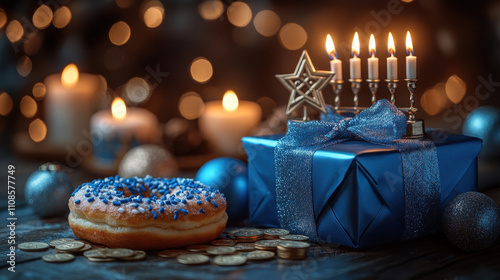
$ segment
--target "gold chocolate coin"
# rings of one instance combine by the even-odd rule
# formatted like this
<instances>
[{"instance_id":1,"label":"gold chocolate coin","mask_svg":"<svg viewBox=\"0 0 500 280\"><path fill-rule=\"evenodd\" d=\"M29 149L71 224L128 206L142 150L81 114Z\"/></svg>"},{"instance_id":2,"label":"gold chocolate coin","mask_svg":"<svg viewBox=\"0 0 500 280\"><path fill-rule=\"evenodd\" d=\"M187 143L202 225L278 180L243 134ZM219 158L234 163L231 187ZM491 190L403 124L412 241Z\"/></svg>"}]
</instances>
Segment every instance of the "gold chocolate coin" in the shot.
<instances>
[{"instance_id":1,"label":"gold chocolate coin","mask_svg":"<svg viewBox=\"0 0 500 280\"><path fill-rule=\"evenodd\" d=\"M110 258L108 257L104 258L100 258L88 257L88 260L94 262L112 262L117 260L114 258Z\"/></svg>"},{"instance_id":2,"label":"gold chocolate coin","mask_svg":"<svg viewBox=\"0 0 500 280\"><path fill-rule=\"evenodd\" d=\"M57 254L52 254L44 255L42 258L43 261L54 263L62 262L66 262L71 261L75 259L74 255L66 253L55 253Z\"/></svg>"},{"instance_id":3,"label":"gold chocolate coin","mask_svg":"<svg viewBox=\"0 0 500 280\"><path fill-rule=\"evenodd\" d=\"M25 251L41 251L45 250L50 246L46 243L40 242L23 242L25 243L20 243L18 246L19 249Z\"/></svg>"},{"instance_id":4,"label":"gold chocolate coin","mask_svg":"<svg viewBox=\"0 0 500 280\"><path fill-rule=\"evenodd\" d=\"M85 247L85 243L77 241L72 241L64 243L55 245L55 249L59 251L71 251L80 249L84 247Z\"/></svg>"},{"instance_id":5,"label":"gold chocolate coin","mask_svg":"<svg viewBox=\"0 0 500 280\"><path fill-rule=\"evenodd\" d=\"M177 261L180 263L190 265L194 265L203 264L209 262L209 257L205 255L199 254L183 254L185 255L180 255L177 257Z\"/></svg>"},{"instance_id":6,"label":"gold chocolate coin","mask_svg":"<svg viewBox=\"0 0 500 280\"><path fill-rule=\"evenodd\" d=\"M92 249L84 252L83 255L88 258L107 258L107 254L106 253L107 249L103 248L99 248L95 249Z\"/></svg>"},{"instance_id":7,"label":"gold chocolate coin","mask_svg":"<svg viewBox=\"0 0 500 280\"><path fill-rule=\"evenodd\" d=\"M122 260L129 261L133 261L142 260L146 258L146 252L145 252L141 250L135 250L134 253L134 255L129 257L125 257L119 258Z\"/></svg>"},{"instance_id":8,"label":"gold chocolate coin","mask_svg":"<svg viewBox=\"0 0 500 280\"><path fill-rule=\"evenodd\" d=\"M180 249L177 249L173 250L165 250L157 253L158 256L165 258L175 258L179 256L179 255L188 254L189 252L190 251Z\"/></svg>"},{"instance_id":9,"label":"gold chocolate coin","mask_svg":"<svg viewBox=\"0 0 500 280\"><path fill-rule=\"evenodd\" d=\"M261 250L276 250L279 240L278 239L274 239L272 240L260 240L256 242L255 243L255 248Z\"/></svg>"},{"instance_id":10,"label":"gold chocolate coin","mask_svg":"<svg viewBox=\"0 0 500 280\"><path fill-rule=\"evenodd\" d=\"M215 257L214 256L213 262L214 264L222 266L233 266L242 265L246 263L247 259L245 256L239 255L220 255Z\"/></svg>"},{"instance_id":11,"label":"gold chocolate coin","mask_svg":"<svg viewBox=\"0 0 500 280\"><path fill-rule=\"evenodd\" d=\"M250 260L265 260L272 259L275 257L275 253L274 252L259 250L255 251L249 252L246 254L247 259Z\"/></svg>"},{"instance_id":12,"label":"gold chocolate coin","mask_svg":"<svg viewBox=\"0 0 500 280\"><path fill-rule=\"evenodd\" d=\"M287 229L273 228L271 229L267 229L263 230L265 236L268 237L275 238L279 238L279 236L291 234L290 233Z\"/></svg>"},{"instance_id":13,"label":"gold chocolate coin","mask_svg":"<svg viewBox=\"0 0 500 280\"><path fill-rule=\"evenodd\" d=\"M192 245L185 248L187 250L191 252L204 252L209 248L213 247L212 245L202 244L200 245Z\"/></svg>"},{"instance_id":14,"label":"gold chocolate coin","mask_svg":"<svg viewBox=\"0 0 500 280\"><path fill-rule=\"evenodd\" d=\"M259 230L243 230L235 233L234 234L235 238L238 239L243 239L258 238L264 235L263 231Z\"/></svg>"},{"instance_id":15,"label":"gold chocolate coin","mask_svg":"<svg viewBox=\"0 0 500 280\"><path fill-rule=\"evenodd\" d=\"M234 247L224 246L215 246L207 249L207 253L211 254L212 255L224 255L231 254L236 252L236 250Z\"/></svg>"},{"instance_id":16,"label":"gold chocolate coin","mask_svg":"<svg viewBox=\"0 0 500 280\"><path fill-rule=\"evenodd\" d=\"M303 235L289 234L288 235L284 235L279 237L279 239L284 240L301 241L305 241L309 240L309 237Z\"/></svg>"},{"instance_id":17,"label":"gold chocolate coin","mask_svg":"<svg viewBox=\"0 0 500 280\"><path fill-rule=\"evenodd\" d=\"M253 243L239 243L234 247L237 251L246 252L255 250L255 247Z\"/></svg>"},{"instance_id":18,"label":"gold chocolate coin","mask_svg":"<svg viewBox=\"0 0 500 280\"><path fill-rule=\"evenodd\" d=\"M280 247L282 247L286 249L294 249L309 248L310 246L310 244L306 242L296 241L280 240L277 246Z\"/></svg>"},{"instance_id":19,"label":"gold chocolate coin","mask_svg":"<svg viewBox=\"0 0 500 280\"><path fill-rule=\"evenodd\" d=\"M106 255L107 257L116 258L123 258L130 257L135 255L135 251L130 249L118 248L111 248L106 250Z\"/></svg>"}]
</instances>

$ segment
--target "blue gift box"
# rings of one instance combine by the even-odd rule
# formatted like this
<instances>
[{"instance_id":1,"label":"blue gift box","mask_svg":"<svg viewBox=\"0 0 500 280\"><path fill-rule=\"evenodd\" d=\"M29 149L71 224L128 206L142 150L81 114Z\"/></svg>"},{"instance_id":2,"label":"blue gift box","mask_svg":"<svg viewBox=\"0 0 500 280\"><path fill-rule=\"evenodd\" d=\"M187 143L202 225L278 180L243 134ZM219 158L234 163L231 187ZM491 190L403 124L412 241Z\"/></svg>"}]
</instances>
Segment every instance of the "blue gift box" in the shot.
<instances>
[{"instance_id":1,"label":"blue gift box","mask_svg":"<svg viewBox=\"0 0 500 280\"><path fill-rule=\"evenodd\" d=\"M340 244L356 248L366 247L400 240L405 226L404 215L404 189L401 158L398 150L391 146L375 144L359 140L350 140L315 151L313 158L312 179L313 204L318 236L321 241ZM284 135L272 135L260 137L243 137L242 142L248 157L249 199L249 223L269 227L280 227L277 213L274 151L277 141ZM481 148L482 141L476 138L455 134L441 133L439 141L435 141L439 165L441 188L441 210L459 193L477 190L477 156Z\"/></svg>"}]
</instances>

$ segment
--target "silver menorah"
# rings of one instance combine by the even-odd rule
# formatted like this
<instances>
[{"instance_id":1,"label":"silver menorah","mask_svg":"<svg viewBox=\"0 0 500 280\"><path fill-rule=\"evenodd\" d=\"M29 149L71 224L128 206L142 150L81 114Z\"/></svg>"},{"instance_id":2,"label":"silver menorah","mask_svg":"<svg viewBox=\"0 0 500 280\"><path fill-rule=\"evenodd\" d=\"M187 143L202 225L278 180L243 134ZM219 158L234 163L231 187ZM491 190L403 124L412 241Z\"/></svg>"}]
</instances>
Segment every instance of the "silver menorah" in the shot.
<instances>
[{"instance_id":1,"label":"silver menorah","mask_svg":"<svg viewBox=\"0 0 500 280\"><path fill-rule=\"evenodd\" d=\"M417 119L416 114L419 109L414 106L415 100L414 94L417 86L417 79L405 79L409 93L410 93L409 99L410 107L398 107L398 109L407 114L408 118L406 132L403 138L421 138L425 137L425 129L423 119ZM368 107L359 107L359 94L363 80L359 79L348 79L351 84L351 89L353 93L353 106L341 106L340 97L341 94L343 81L339 80L331 81L332 88L335 95L334 107L337 113L341 114L344 113L352 113L356 114ZM367 81L371 96L371 103L373 104L378 100L376 95L379 87L380 80L372 80L368 79ZM396 94L398 80L385 80L387 83L387 87L391 96L389 101L396 106Z\"/></svg>"}]
</instances>

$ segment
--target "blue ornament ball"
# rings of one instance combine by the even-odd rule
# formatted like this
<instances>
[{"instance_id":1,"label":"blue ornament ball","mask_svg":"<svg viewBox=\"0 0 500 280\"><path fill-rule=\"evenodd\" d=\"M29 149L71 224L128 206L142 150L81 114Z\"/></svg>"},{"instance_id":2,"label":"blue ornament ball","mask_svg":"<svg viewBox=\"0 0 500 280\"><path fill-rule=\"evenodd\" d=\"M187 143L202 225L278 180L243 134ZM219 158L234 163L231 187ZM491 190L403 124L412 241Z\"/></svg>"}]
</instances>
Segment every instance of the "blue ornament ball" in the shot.
<instances>
[{"instance_id":1,"label":"blue ornament ball","mask_svg":"<svg viewBox=\"0 0 500 280\"><path fill-rule=\"evenodd\" d=\"M482 157L491 158L500 156L500 109L492 106L483 106L472 111L466 118L463 125L463 134L476 137L483 139L483 146L480 155Z\"/></svg>"},{"instance_id":2,"label":"blue ornament ball","mask_svg":"<svg viewBox=\"0 0 500 280\"><path fill-rule=\"evenodd\" d=\"M27 180L25 187L25 199L29 206L33 209L35 214L43 218L47 218L59 216L65 214L68 209L68 202L73 190L72 184L67 174L60 170L59 166L51 163L48 163L41 165L39 169L31 174Z\"/></svg>"},{"instance_id":3,"label":"blue ornament ball","mask_svg":"<svg viewBox=\"0 0 500 280\"><path fill-rule=\"evenodd\" d=\"M238 222L248 218L248 180L247 165L242 161L237 159L225 157L221 157L209 161L202 166L198 171L196 175L195 180L199 181L208 186L213 187L221 191L225 195L227 202L227 207L226 211L229 217L229 222Z\"/></svg>"},{"instance_id":4,"label":"blue ornament ball","mask_svg":"<svg viewBox=\"0 0 500 280\"><path fill-rule=\"evenodd\" d=\"M443 218L443 231L450 242L457 247L468 252L478 251L490 247L496 240L500 234L500 210L497 204L491 198L484 194L477 192L466 192L458 195L448 203L444 211Z\"/></svg>"}]
</instances>

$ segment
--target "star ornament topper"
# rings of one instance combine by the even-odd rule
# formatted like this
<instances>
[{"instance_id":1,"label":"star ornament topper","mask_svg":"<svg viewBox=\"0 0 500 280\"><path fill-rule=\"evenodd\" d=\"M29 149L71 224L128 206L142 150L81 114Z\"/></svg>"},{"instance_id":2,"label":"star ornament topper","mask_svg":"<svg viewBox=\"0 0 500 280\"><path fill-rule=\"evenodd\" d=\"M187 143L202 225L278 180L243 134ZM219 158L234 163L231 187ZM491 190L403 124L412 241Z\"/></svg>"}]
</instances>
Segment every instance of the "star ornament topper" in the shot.
<instances>
[{"instance_id":1,"label":"star ornament topper","mask_svg":"<svg viewBox=\"0 0 500 280\"><path fill-rule=\"evenodd\" d=\"M291 92L286 112L288 116L299 107L303 106L304 110L304 116L303 120L307 121L307 106L315 108L323 113L327 113L322 91L322 90L331 80L335 73L328 71L316 71L306 50L304 50L297 65L294 73L290 74L280 74L276 75L279 81Z\"/></svg>"}]
</instances>

